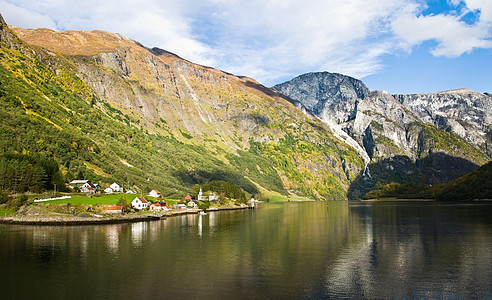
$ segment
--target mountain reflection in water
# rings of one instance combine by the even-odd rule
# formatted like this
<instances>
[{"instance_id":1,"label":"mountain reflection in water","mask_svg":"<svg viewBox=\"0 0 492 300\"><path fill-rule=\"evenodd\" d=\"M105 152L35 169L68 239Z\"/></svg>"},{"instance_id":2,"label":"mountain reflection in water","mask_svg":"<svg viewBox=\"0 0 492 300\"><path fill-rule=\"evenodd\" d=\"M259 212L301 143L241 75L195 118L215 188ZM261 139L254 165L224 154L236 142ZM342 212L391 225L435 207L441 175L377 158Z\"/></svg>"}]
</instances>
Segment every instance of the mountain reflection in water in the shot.
<instances>
[{"instance_id":1,"label":"mountain reflection in water","mask_svg":"<svg viewBox=\"0 0 492 300\"><path fill-rule=\"evenodd\" d=\"M37 298L119 298L227 299L372 298L492 298L492 203L451 204L443 203L392 203L332 202L310 202L306 203L262 203L257 210L212 212L206 215L189 215L158 221L114 225L61 227L51 226L14 226L0 225L0 279L5 297L18 299Z\"/></svg>"}]
</instances>

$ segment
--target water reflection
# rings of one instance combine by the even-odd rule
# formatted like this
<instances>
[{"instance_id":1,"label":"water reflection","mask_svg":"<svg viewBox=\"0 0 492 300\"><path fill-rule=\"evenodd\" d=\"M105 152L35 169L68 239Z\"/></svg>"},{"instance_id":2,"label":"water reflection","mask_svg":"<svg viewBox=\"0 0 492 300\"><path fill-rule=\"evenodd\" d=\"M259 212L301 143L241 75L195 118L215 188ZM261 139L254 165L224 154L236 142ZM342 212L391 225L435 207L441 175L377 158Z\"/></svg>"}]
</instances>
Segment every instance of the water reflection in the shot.
<instances>
[{"instance_id":1,"label":"water reflection","mask_svg":"<svg viewBox=\"0 0 492 300\"><path fill-rule=\"evenodd\" d=\"M121 227L119 226L111 226L111 225L106 227L106 244L108 249L113 255L117 255L119 251L119 243L120 231Z\"/></svg>"},{"instance_id":2,"label":"water reflection","mask_svg":"<svg viewBox=\"0 0 492 300\"><path fill-rule=\"evenodd\" d=\"M492 262L492 246L491 205L402 204L336 203L273 203L261 205L255 211L223 212L212 212L207 215L187 215L160 221L98 226L51 227L23 226L0 226L0 269L13 271L0 273L0 282L17 292L7 291L6 298L32 298L42 294L49 298L66 298L78 294L93 298L232 298L239 299L304 298L486 298L491 296ZM24 278L37 278L30 289L22 289ZM166 289L156 287L155 282L165 282ZM127 284L130 279L139 285Z\"/></svg>"},{"instance_id":3,"label":"water reflection","mask_svg":"<svg viewBox=\"0 0 492 300\"><path fill-rule=\"evenodd\" d=\"M202 236L203 228L203 219L202 215L199 215L198 222L198 234L200 238Z\"/></svg>"}]
</instances>

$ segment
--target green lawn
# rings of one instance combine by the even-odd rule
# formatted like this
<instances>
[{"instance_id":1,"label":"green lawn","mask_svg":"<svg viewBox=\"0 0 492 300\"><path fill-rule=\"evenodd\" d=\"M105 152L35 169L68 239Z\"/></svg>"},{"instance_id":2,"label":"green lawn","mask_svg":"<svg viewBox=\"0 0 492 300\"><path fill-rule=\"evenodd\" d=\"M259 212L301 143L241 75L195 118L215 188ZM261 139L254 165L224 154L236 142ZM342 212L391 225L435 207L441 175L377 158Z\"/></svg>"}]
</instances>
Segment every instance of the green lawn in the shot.
<instances>
[{"instance_id":1,"label":"green lawn","mask_svg":"<svg viewBox=\"0 0 492 300\"><path fill-rule=\"evenodd\" d=\"M0 206L0 217L4 216L8 216L14 213L14 210L13 209L1 208Z\"/></svg>"},{"instance_id":2,"label":"green lawn","mask_svg":"<svg viewBox=\"0 0 492 300\"><path fill-rule=\"evenodd\" d=\"M290 197L283 196L279 195L275 195L270 198L265 200L272 202L279 201L284 201L282 202L289 201L313 201L313 199L306 198Z\"/></svg>"},{"instance_id":3,"label":"green lawn","mask_svg":"<svg viewBox=\"0 0 492 300\"><path fill-rule=\"evenodd\" d=\"M94 196L91 198L81 195L72 196L71 198L67 199L54 200L45 202L38 202L41 204L45 203L54 204L64 204L68 203L75 204L83 204L100 205L98 204L112 205L116 204L118 201L124 194L112 194L108 195ZM127 194L127 198L130 203L137 195L133 195Z\"/></svg>"},{"instance_id":4,"label":"green lawn","mask_svg":"<svg viewBox=\"0 0 492 300\"><path fill-rule=\"evenodd\" d=\"M92 198L82 195L75 195L68 199L64 199L48 201L44 202L39 202L39 204L47 203L50 204L64 204L68 203L73 204L79 204L102 205L112 205L116 204L123 195L127 195L127 201L130 203L135 197L139 197L139 194L110 194L108 195L93 196ZM180 201L178 200L171 200L159 198L159 200L166 201L169 206ZM157 199L151 198L153 197L143 196L148 200L156 201Z\"/></svg>"}]
</instances>

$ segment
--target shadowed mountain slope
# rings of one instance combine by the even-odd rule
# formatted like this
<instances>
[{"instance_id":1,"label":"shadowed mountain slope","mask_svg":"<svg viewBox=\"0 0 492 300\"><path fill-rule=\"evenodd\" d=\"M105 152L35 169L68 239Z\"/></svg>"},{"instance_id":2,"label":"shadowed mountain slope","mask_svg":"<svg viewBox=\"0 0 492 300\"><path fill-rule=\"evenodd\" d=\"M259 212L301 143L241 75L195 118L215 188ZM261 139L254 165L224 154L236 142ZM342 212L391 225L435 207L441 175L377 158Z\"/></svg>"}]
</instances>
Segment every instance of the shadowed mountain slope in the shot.
<instances>
[{"instance_id":1,"label":"shadowed mountain slope","mask_svg":"<svg viewBox=\"0 0 492 300\"><path fill-rule=\"evenodd\" d=\"M380 91L370 92L361 81L342 75L323 72L305 74L273 88L301 103L320 119L333 128L337 128L348 136L360 146L359 152L366 155L367 169L351 186L349 195L354 198L358 198L375 187L376 183L404 182L412 182L424 184L437 184L446 182L473 170L490 160L489 152L490 146L491 96L467 90L452 91L436 94L408 95L393 95Z\"/></svg>"}]
</instances>

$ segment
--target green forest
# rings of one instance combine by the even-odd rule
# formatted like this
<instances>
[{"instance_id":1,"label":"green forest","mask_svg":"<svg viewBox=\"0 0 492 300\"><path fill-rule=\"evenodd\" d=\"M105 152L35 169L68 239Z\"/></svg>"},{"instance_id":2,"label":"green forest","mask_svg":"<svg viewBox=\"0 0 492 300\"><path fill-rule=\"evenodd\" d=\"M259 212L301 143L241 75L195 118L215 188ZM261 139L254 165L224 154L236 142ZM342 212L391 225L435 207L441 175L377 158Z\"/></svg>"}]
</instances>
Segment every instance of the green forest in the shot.
<instances>
[{"instance_id":1,"label":"green forest","mask_svg":"<svg viewBox=\"0 0 492 300\"><path fill-rule=\"evenodd\" d=\"M338 149L330 139L326 144L307 142L317 124L306 124L311 131L294 135L288 134L277 143L249 141L249 149L239 150L235 153L225 153L217 147L217 153L192 142L193 136L186 133L187 144L171 134L149 134L147 129L131 118L101 99L73 71L76 66L62 56L53 55L38 47L34 50L12 35L8 44L4 38L0 50L0 100L2 107L0 111L0 188L3 194L10 194L30 192L35 193L52 190L67 191L67 183L74 179L86 179L105 187L115 181L129 189L144 190L159 189L165 198L180 198L189 193L195 184L203 185L215 181L232 182L244 193L251 195L261 195L259 184L264 192L288 196L288 190L311 198L328 197L341 200L346 198L346 191L340 184L340 178L333 176L331 167L344 174L341 164L335 163L315 175L312 171L295 165L294 158L309 161L319 160L319 164L327 164L321 156L337 156L357 164L362 162L354 160L356 153Z\"/></svg>"},{"instance_id":2,"label":"green forest","mask_svg":"<svg viewBox=\"0 0 492 300\"><path fill-rule=\"evenodd\" d=\"M387 198L410 199L430 199L442 201L456 201L482 199L492 199L492 161L480 167L478 170L477 170L456 179L448 183L431 186L415 184L416 183L402 184L393 182L385 185L378 183L375 189L365 195L363 199L383 199Z\"/></svg>"}]
</instances>

